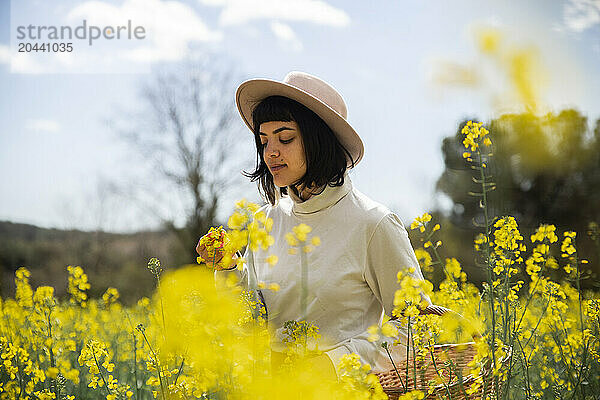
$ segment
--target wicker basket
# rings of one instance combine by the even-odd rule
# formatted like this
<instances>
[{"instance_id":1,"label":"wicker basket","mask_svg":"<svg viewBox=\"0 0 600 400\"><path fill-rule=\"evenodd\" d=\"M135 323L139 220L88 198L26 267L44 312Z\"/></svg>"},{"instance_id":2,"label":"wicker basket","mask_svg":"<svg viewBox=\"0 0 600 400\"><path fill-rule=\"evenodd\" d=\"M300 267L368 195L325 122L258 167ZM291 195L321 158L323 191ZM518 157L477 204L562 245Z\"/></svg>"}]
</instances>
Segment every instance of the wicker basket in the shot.
<instances>
[{"instance_id":1,"label":"wicker basket","mask_svg":"<svg viewBox=\"0 0 600 400\"><path fill-rule=\"evenodd\" d=\"M398 373L409 390L421 390L426 393L430 390L432 391L425 399L466 399L470 400L487 398L491 399L494 394L491 382L491 360L487 360L484 366L482 375L479 379L480 388L473 395L467 395L467 389L476 383L476 377L470 374L470 369L467 365L477 353L475 342L434 345L430 352L425 355L422 360L417 360L416 367L413 359L404 360L396 364L397 371L393 369L388 371L376 374L385 392L391 400L396 400L401 394L406 393L398 377ZM433 314L442 315L453 311L440 306L432 305L421 311L421 315ZM511 355L511 348L505 348L506 357L499 361L505 365L509 362ZM473 339L478 339L480 335L475 334ZM408 376L406 375L408 362ZM454 313L461 318L460 314Z\"/></svg>"}]
</instances>

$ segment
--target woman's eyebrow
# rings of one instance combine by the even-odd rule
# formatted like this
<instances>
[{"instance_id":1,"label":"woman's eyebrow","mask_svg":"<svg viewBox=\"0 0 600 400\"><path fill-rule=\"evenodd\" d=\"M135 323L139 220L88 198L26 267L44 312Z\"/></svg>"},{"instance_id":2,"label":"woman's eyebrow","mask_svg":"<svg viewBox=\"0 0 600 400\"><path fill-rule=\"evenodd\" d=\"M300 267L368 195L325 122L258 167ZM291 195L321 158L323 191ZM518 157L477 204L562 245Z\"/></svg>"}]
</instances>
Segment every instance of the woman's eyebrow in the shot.
<instances>
[{"instance_id":1,"label":"woman's eyebrow","mask_svg":"<svg viewBox=\"0 0 600 400\"><path fill-rule=\"evenodd\" d=\"M273 134L276 134L281 132L285 130L294 130L293 128L287 127L284 126L284 127L279 128L273 131ZM265 133L261 132L259 132L259 136L260 135L268 136Z\"/></svg>"}]
</instances>

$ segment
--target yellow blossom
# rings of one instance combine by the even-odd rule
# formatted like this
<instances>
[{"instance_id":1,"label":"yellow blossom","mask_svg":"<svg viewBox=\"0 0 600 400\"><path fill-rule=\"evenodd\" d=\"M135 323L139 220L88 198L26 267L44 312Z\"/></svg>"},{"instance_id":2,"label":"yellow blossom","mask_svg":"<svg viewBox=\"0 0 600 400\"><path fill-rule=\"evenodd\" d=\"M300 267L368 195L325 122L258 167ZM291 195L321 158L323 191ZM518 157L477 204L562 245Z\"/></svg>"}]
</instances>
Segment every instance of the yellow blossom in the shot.
<instances>
[{"instance_id":1,"label":"yellow blossom","mask_svg":"<svg viewBox=\"0 0 600 400\"><path fill-rule=\"evenodd\" d=\"M377 341L380 337L378 333L379 333L379 328L377 325L373 325L368 328L367 331L369 334L368 341L373 342Z\"/></svg>"},{"instance_id":2,"label":"yellow blossom","mask_svg":"<svg viewBox=\"0 0 600 400\"><path fill-rule=\"evenodd\" d=\"M391 337L397 336L398 334L398 330L396 326L390 323L386 323L382 325L381 332L384 336Z\"/></svg>"},{"instance_id":3,"label":"yellow blossom","mask_svg":"<svg viewBox=\"0 0 600 400\"><path fill-rule=\"evenodd\" d=\"M269 285L269 289L276 292L280 290L280 285L276 283L272 283L270 284Z\"/></svg>"},{"instance_id":4,"label":"yellow blossom","mask_svg":"<svg viewBox=\"0 0 600 400\"><path fill-rule=\"evenodd\" d=\"M293 227L292 229L297 239L301 241L306 241L307 234L311 232L312 228L309 226L303 223Z\"/></svg>"},{"instance_id":5,"label":"yellow blossom","mask_svg":"<svg viewBox=\"0 0 600 400\"><path fill-rule=\"evenodd\" d=\"M298 241L295 236L291 233L286 233L285 236L286 241L287 241L290 246L296 246L298 245Z\"/></svg>"},{"instance_id":6,"label":"yellow blossom","mask_svg":"<svg viewBox=\"0 0 600 400\"><path fill-rule=\"evenodd\" d=\"M274 266L278 261L278 257L275 255L271 255L266 258L267 263L271 266Z\"/></svg>"},{"instance_id":7,"label":"yellow blossom","mask_svg":"<svg viewBox=\"0 0 600 400\"><path fill-rule=\"evenodd\" d=\"M54 367L49 367L46 371L46 375L48 378L55 379L57 378L59 372L58 368Z\"/></svg>"},{"instance_id":8,"label":"yellow blossom","mask_svg":"<svg viewBox=\"0 0 600 400\"><path fill-rule=\"evenodd\" d=\"M411 223L410 228L412 230L418 228L419 228L420 232L424 232L426 227L426 225L430 220L431 222L432 216L428 213L424 213L421 217L416 217L414 221Z\"/></svg>"}]
</instances>

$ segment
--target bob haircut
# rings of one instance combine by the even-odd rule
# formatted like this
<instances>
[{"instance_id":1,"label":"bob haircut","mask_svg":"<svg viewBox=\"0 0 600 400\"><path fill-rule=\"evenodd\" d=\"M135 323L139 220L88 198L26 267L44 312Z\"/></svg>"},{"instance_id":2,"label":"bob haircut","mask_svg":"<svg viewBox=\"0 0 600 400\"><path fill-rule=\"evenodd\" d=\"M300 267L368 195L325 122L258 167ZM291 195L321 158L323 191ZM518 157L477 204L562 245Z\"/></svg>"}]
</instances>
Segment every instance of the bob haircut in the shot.
<instances>
[{"instance_id":1,"label":"bob haircut","mask_svg":"<svg viewBox=\"0 0 600 400\"><path fill-rule=\"evenodd\" d=\"M326 186L341 186L344 182L344 174L347 168L348 159L355 167L351 155L341 144L329 126L315 113L305 106L294 100L281 96L271 96L262 100L254 109L252 115L257 156L256 169L249 173L243 170L242 174L247 177L253 182L259 179L259 190L272 206L276 202L275 190L279 190L281 196L288 194L287 187L276 188L273 182L273 177L264 160L263 150L259 134L261 123L273 121L297 122L303 142L307 164L307 170L304 176L289 187L298 196L298 186L322 188L317 194L322 193Z\"/></svg>"}]
</instances>

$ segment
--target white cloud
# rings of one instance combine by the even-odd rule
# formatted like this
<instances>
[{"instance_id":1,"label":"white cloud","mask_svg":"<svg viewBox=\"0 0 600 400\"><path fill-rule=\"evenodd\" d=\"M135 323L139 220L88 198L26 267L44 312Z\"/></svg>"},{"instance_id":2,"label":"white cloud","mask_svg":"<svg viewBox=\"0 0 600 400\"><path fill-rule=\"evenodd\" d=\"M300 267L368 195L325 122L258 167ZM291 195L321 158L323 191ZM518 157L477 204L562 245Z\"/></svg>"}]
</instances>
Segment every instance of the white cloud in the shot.
<instances>
[{"instance_id":1,"label":"white cloud","mask_svg":"<svg viewBox=\"0 0 600 400\"><path fill-rule=\"evenodd\" d=\"M302 51L303 45L289 25L279 22L273 21L270 26L272 31L279 40L283 48L298 52Z\"/></svg>"},{"instance_id":2,"label":"white cloud","mask_svg":"<svg viewBox=\"0 0 600 400\"><path fill-rule=\"evenodd\" d=\"M9 64L10 62L10 47L6 45L0 45L0 64Z\"/></svg>"},{"instance_id":3,"label":"white cloud","mask_svg":"<svg viewBox=\"0 0 600 400\"><path fill-rule=\"evenodd\" d=\"M564 7L564 22L568 29L577 32L581 32L597 24L600 24L600 0L570 0Z\"/></svg>"},{"instance_id":4,"label":"white cloud","mask_svg":"<svg viewBox=\"0 0 600 400\"><path fill-rule=\"evenodd\" d=\"M33 120L28 120L25 124L26 129L33 131L40 132L56 133L60 130L60 126L58 122L53 120L43 119L31 119Z\"/></svg>"},{"instance_id":5,"label":"white cloud","mask_svg":"<svg viewBox=\"0 0 600 400\"><path fill-rule=\"evenodd\" d=\"M261 19L270 19L282 21L295 21L310 22L322 25L338 27L343 27L349 25L350 19L347 13L324 2L319 0L199 0L203 5L223 7L219 20L220 24L224 26L242 24L252 20Z\"/></svg>"},{"instance_id":6,"label":"white cloud","mask_svg":"<svg viewBox=\"0 0 600 400\"><path fill-rule=\"evenodd\" d=\"M188 45L192 42L214 42L222 39L222 34L209 28L196 13L193 9L179 1L139 0L125 0L122 4L116 6L100 1L88 1L78 5L68 13L67 19L74 22L79 22L83 19L87 20L88 25L109 26L121 25L129 19L136 26L143 26L147 36L143 41L143 45L121 53L130 60L141 62L172 61L184 58L188 51Z\"/></svg>"}]
</instances>

